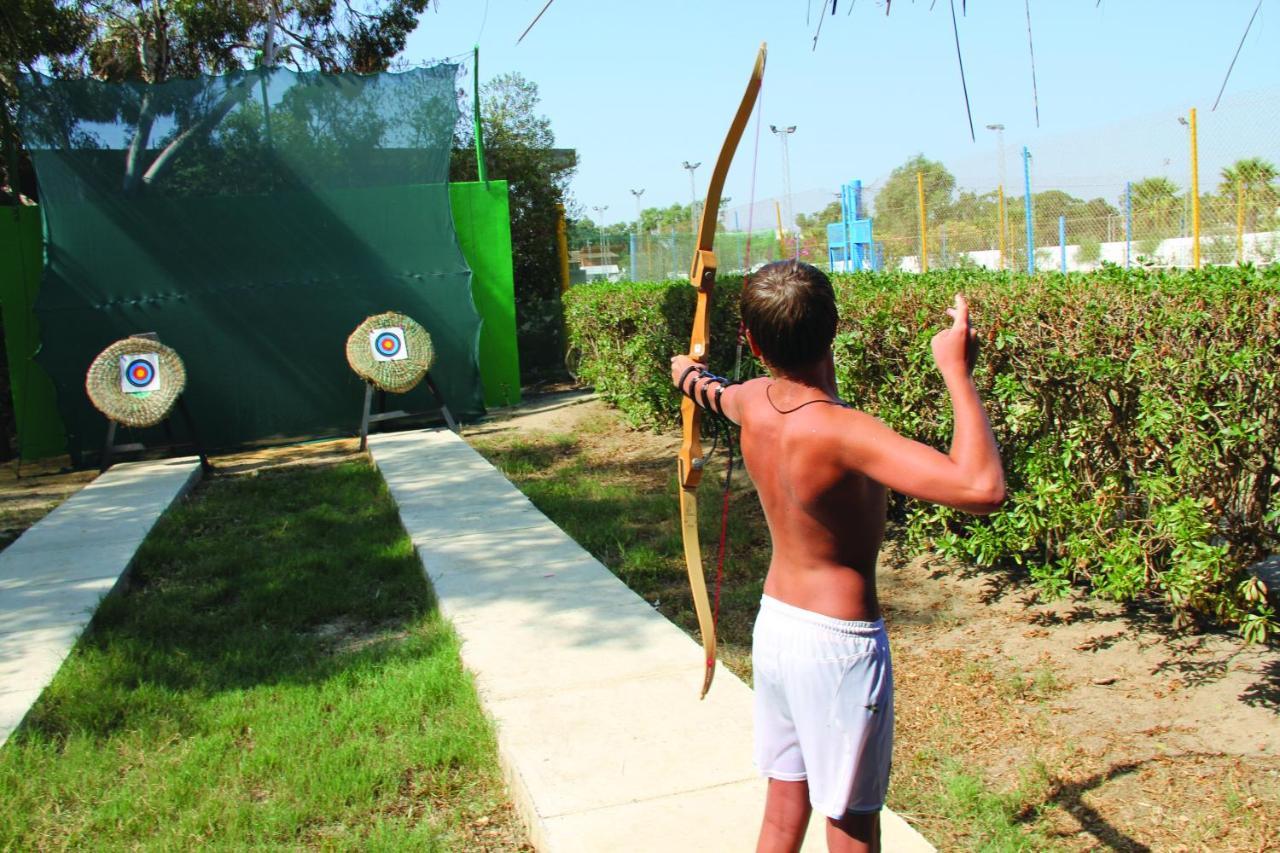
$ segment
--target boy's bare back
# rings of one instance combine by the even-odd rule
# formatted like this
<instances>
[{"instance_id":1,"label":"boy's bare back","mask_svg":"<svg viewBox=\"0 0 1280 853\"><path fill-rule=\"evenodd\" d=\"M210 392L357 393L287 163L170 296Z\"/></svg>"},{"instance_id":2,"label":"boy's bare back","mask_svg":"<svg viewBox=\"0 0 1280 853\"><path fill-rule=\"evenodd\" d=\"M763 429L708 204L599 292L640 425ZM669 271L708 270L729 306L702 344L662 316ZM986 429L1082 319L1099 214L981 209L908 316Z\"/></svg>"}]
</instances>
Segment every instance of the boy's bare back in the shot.
<instances>
[{"instance_id":1,"label":"boy's bare back","mask_svg":"<svg viewBox=\"0 0 1280 853\"><path fill-rule=\"evenodd\" d=\"M971 512L992 512L1005 498L999 454L970 375L978 349L965 301L960 295L946 312L954 323L935 335L930 346L951 398L955 424L952 447L945 453L900 435L875 418L839 402L830 347L815 361L780 369L770 364L771 376L724 388L718 399L724 415L741 426L743 455L768 520L773 550L764 593L792 605L840 620L866 621L880 618L874 570L884 531L887 489ZM672 358L672 379L678 384L693 362L685 355ZM757 357L762 353L748 325L747 340Z\"/></svg>"},{"instance_id":2,"label":"boy's bare back","mask_svg":"<svg viewBox=\"0 0 1280 853\"><path fill-rule=\"evenodd\" d=\"M764 509L773 546L772 558L764 593L787 603L842 620L873 621L880 618L875 579L876 563L885 528L886 492L884 486L846 465L842 446L870 417L860 412L815 399L815 395L768 377L740 385L737 399L743 457Z\"/></svg>"}]
</instances>

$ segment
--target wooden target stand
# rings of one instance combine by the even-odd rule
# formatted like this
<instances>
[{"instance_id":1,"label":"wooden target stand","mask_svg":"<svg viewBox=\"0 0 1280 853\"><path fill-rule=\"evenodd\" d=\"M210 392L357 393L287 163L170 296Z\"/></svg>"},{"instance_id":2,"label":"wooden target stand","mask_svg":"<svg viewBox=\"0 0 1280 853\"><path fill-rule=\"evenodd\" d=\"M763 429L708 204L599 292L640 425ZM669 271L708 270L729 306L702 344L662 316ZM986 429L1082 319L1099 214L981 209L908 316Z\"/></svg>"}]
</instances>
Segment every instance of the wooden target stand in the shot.
<instances>
[{"instance_id":1,"label":"wooden target stand","mask_svg":"<svg viewBox=\"0 0 1280 853\"><path fill-rule=\"evenodd\" d=\"M169 414L158 424L164 431L170 447L177 446L171 423L173 409L178 411L191 437L191 443L198 454L203 472L210 473L213 469L199 436L194 419L185 404L185 400L180 394ZM103 473L109 469L119 454L139 452L146 450L147 446L140 442L116 444L115 440L119 423L108 416L108 430L101 457L99 472ZM159 342L159 337L155 332L135 333L129 337L150 339Z\"/></svg>"},{"instance_id":2,"label":"wooden target stand","mask_svg":"<svg viewBox=\"0 0 1280 853\"><path fill-rule=\"evenodd\" d=\"M370 426L374 424L423 416L426 412L409 413L403 410L386 411L387 398L388 392L377 387L373 382L366 380L366 385L360 431L359 451L366 451ZM448 428L455 433L459 433L459 426L451 413L429 371L424 376L425 384L438 404ZM372 413L375 392L378 400L378 413Z\"/></svg>"}]
</instances>

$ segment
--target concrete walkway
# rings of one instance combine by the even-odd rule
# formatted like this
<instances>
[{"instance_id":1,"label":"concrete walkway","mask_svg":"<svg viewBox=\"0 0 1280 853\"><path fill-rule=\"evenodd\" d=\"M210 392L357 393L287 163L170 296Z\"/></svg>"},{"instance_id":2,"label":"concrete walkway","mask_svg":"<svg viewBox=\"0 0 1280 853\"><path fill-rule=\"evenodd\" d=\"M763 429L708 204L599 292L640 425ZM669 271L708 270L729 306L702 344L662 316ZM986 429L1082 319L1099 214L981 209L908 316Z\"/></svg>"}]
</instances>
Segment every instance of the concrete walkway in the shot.
<instances>
[{"instance_id":1,"label":"concrete walkway","mask_svg":"<svg viewBox=\"0 0 1280 853\"><path fill-rule=\"evenodd\" d=\"M514 486L458 437L442 429L370 436L370 450L390 489L441 604L463 641L463 662L475 676L486 709L496 722L501 756L512 796L539 851L744 851L754 849L766 787L751 766L751 690L721 666L706 701L698 701L702 672L701 647L642 600L535 508ZM934 850L897 815L883 814L883 850L904 853ZM804 850L826 850L822 819L814 819Z\"/></svg>"},{"instance_id":2,"label":"concrete walkway","mask_svg":"<svg viewBox=\"0 0 1280 853\"><path fill-rule=\"evenodd\" d=\"M90 483L0 552L0 743L1 747L52 678L89 621L100 599L115 587L148 532L163 512L200 478L200 463L195 457L117 465Z\"/></svg>"}]
</instances>

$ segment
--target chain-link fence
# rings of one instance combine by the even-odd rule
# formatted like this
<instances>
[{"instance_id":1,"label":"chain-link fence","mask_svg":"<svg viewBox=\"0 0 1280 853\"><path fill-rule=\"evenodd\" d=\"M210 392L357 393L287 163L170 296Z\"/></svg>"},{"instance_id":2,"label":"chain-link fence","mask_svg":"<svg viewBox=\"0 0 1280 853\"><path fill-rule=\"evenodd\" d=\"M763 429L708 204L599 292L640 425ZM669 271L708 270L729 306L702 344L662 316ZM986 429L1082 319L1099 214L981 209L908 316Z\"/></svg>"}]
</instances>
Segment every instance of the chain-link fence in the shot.
<instances>
[{"instance_id":1,"label":"chain-link fence","mask_svg":"<svg viewBox=\"0 0 1280 853\"><path fill-rule=\"evenodd\" d=\"M863 215L873 219L872 257L877 268L912 271L970 266L994 269L1088 271L1105 262L1125 266L1181 268L1210 264L1272 264L1280 253L1280 89L1268 89L1228 96L1216 107L1147 113L1100 129L1029 140L1025 147L998 124L988 125L978 154L943 162L913 156L886 176L862 185ZM769 228L753 236L751 263L792 256L829 269L826 224L840 220L839 186L795 193L791 199L760 199L725 210L720 220L730 229L716 240L723 270L736 266L727 247L741 234L735 223ZM687 274L693 240L688 227L639 235L635 250L626 238L608 240L601 259L618 266L617 277L657 278ZM843 168L856 175L856 162ZM782 211L798 211L792 220Z\"/></svg>"},{"instance_id":2,"label":"chain-link fence","mask_svg":"<svg viewBox=\"0 0 1280 853\"><path fill-rule=\"evenodd\" d=\"M1005 145L1003 127L990 126L995 151L945 165L919 159L869 188L874 197L875 240L883 242L886 267L912 270L972 265L988 268L1087 271L1105 262L1128 266L1187 267L1208 264L1273 264L1280 247L1280 92L1272 89L1226 98L1217 109L1149 114L1093 132L1046 139L1025 147Z\"/></svg>"},{"instance_id":3,"label":"chain-link fence","mask_svg":"<svg viewBox=\"0 0 1280 853\"><path fill-rule=\"evenodd\" d=\"M573 282L630 280L649 281L688 277L697 240L688 225L656 228L648 232L578 236L569 241L570 275ZM714 248L721 275L736 274L783 255L774 230L759 231L723 231L717 234Z\"/></svg>"}]
</instances>

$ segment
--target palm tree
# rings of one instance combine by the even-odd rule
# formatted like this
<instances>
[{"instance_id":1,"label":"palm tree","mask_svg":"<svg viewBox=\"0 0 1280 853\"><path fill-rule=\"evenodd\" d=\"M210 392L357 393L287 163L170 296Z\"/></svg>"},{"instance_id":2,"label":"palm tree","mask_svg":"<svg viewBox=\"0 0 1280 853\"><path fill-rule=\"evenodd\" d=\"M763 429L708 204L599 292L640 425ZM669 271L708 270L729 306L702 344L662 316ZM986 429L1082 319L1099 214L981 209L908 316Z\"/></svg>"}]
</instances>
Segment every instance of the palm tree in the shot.
<instances>
[{"instance_id":1,"label":"palm tree","mask_svg":"<svg viewBox=\"0 0 1280 853\"><path fill-rule=\"evenodd\" d=\"M1166 177L1148 177L1131 185L1135 237L1142 239L1161 238L1176 234L1181 210L1177 185ZM1122 206L1125 199L1121 198Z\"/></svg>"},{"instance_id":2,"label":"palm tree","mask_svg":"<svg viewBox=\"0 0 1280 853\"><path fill-rule=\"evenodd\" d=\"M1258 157L1237 160L1233 165L1222 168L1219 194L1222 198L1236 200L1239 193L1243 193L1247 231L1258 231L1260 217L1267 221L1273 218L1280 203L1280 195L1275 184L1280 172L1273 163Z\"/></svg>"}]
</instances>

